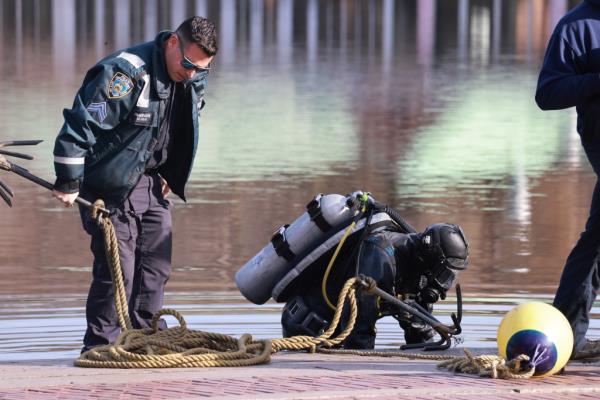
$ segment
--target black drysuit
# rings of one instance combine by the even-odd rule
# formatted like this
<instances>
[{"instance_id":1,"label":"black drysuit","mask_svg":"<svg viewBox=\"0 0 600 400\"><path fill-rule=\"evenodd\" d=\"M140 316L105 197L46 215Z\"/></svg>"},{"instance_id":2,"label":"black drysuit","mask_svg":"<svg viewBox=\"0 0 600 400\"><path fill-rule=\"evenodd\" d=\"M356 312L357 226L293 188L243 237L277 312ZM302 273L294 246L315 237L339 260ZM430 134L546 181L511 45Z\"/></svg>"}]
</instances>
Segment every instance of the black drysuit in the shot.
<instances>
[{"instance_id":1,"label":"black drysuit","mask_svg":"<svg viewBox=\"0 0 600 400\"><path fill-rule=\"evenodd\" d=\"M378 287L395 296L399 295L415 301L428 310L432 311L432 305L418 300L417 294L422 285L422 275L425 264L419 254L421 233L406 234L398 232L392 228L381 228L369 234L363 243L360 252L346 251L334 265L327 286L327 296L334 305L344 281L358 273L371 277L377 282ZM327 304L322 294L321 285L323 274L315 274L311 281L306 282L296 292L296 296L289 300L283 310L282 318L283 336L288 337L298 335L318 335L321 330L326 329L331 321L334 312ZM358 291L358 315L356 324L350 336L343 343L344 348L370 349L374 348L376 333L375 324L378 319L390 313L390 307L375 297ZM432 328L410 316L399 314L399 319L407 343L427 342L435 334Z\"/></svg>"}]
</instances>

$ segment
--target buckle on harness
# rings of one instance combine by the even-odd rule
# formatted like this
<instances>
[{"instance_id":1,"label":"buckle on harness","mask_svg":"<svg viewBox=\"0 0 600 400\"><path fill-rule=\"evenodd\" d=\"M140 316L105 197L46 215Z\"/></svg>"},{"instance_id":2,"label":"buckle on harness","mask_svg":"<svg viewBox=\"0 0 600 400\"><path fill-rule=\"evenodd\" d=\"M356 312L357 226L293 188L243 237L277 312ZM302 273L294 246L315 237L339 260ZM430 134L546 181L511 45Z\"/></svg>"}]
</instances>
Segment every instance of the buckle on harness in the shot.
<instances>
[{"instance_id":1,"label":"buckle on harness","mask_svg":"<svg viewBox=\"0 0 600 400\"><path fill-rule=\"evenodd\" d=\"M327 325L328 325L327 321L322 318L317 314L315 312L311 311L305 318L302 322L301 325L302 328L311 335L316 337L322 333Z\"/></svg>"},{"instance_id":2,"label":"buckle on harness","mask_svg":"<svg viewBox=\"0 0 600 400\"><path fill-rule=\"evenodd\" d=\"M284 258L290 263L296 256L291 250L288 242L286 238L285 232L289 225L283 225L272 235L271 242L277 255Z\"/></svg>"},{"instance_id":3,"label":"buckle on harness","mask_svg":"<svg viewBox=\"0 0 600 400\"><path fill-rule=\"evenodd\" d=\"M313 311L311 311L301 296L296 296L285 305L282 315L282 325L285 331L290 331L294 334L299 335L306 335L308 334L315 337L321 334L329 324L325 319L321 318L318 314Z\"/></svg>"},{"instance_id":4,"label":"buckle on harness","mask_svg":"<svg viewBox=\"0 0 600 400\"><path fill-rule=\"evenodd\" d=\"M325 232L329 231L332 227L325 219L322 213L321 204L321 200L323 196L322 194L317 194L314 199L313 199L307 204L306 208L311 220L315 223L320 230L325 233Z\"/></svg>"}]
</instances>

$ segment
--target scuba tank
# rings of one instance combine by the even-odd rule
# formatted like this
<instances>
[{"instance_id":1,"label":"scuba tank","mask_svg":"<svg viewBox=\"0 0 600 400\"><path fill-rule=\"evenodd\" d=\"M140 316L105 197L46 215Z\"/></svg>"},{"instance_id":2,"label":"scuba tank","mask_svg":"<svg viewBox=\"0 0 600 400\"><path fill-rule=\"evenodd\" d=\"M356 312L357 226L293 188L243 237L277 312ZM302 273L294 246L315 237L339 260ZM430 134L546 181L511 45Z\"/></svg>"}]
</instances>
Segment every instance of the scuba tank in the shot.
<instances>
[{"instance_id":1,"label":"scuba tank","mask_svg":"<svg viewBox=\"0 0 600 400\"><path fill-rule=\"evenodd\" d=\"M286 275L301 258L304 254L320 244L330 233L336 227L348 225L358 209L358 205L348 201L349 197L336 194L323 195L319 194L307 204L305 212L291 224L280 227L273 235L269 243L236 273L235 280L240 291L247 299L256 304L264 304L271 296L272 290L282 277Z\"/></svg>"},{"instance_id":2,"label":"scuba tank","mask_svg":"<svg viewBox=\"0 0 600 400\"><path fill-rule=\"evenodd\" d=\"M382 212L374 215L371 218L363 213L357 216L356 224L350 229L349 224L342 227L320 243L293 266L289 272L279 280L272 291L272 298L278 302L287 302L294 293L306 291L307 287L315 284L313 277L317 277L316 281L320 283L338 245L347 234L346 239L334 265L345 270L350 260L354 259L364 238L364 233L385 226L397 226L387 214ZM334 278L328 281L328 292L338 292L345 280L351 276L347 276L337 283Z\"/></svg>"},{"instance_id":3,"label":"scuba tank","mask_svg":"<svg viewBox=\"0 0 600 400\"><path fill-rule=\"evenodd\" d=\"M306 211L290 225L284 225L275 232L267 245L243 266L238 271L235 276L236 285L245 298L256 304L264 304L271 296L278 302L287 300L290 290L302 282L301 277L322 269L324 260L330 256L351 223L356 222L348 237L348 248L359 245L366 227L370 230L383 226L394 226L401 232L415 232L414 228L404 221L396 211L387 206L377 202L367 193L357 191L345 196L337 194L318 195L306 205Z\"/></svg>"}]
</instances>

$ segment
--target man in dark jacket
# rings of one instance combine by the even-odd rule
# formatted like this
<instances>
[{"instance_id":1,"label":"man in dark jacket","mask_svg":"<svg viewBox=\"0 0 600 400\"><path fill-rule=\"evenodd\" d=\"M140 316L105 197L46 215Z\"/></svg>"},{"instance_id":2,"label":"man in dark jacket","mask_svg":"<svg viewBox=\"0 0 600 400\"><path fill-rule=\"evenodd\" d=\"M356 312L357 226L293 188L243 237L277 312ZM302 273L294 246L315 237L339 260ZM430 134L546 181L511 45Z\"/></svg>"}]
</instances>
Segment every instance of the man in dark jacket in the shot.
<instances>
[{"instance_id":1,"label":"man in dark jacket","mask_svg":"<svg viewBox=\"0 0 600 400\"><path fill-rule=\"evenodd\" d=\"M574 8L559 21L550 39L540 74L535 98L539 107L544 110L555 110L576 107L577 115L577 130L580 135L584 151L596 175L600 174L600 0L586 0ZM594 344L585 338L589 323L589 313L600 285L598 273L598 252L600 248L600 184L597 180L592 197L590 213L585 228L566 261L554 301L554 305L566 316L572 327L574 335L574 349L573 358L578 358L578 352L587 350Z\"/></svg>"},{"instance_id":2,"label":"man in dark jacket","mask_svg":"<svg viewBox=\"0 0 600 400\"><path fill-rule=\"evenodd\" d=\"M166 197L171 190L185 201L184 188L190 174L198 142L198 117L204 103L203 97L211 61L217 52L216 33L214 24L203 17L192 17L182 23L175 32L161 32L153 41L115 52L100 61L88 71L71 108L64 111L65 122L55 142L54 162L57 179L52 194L67 206L72 206L79 193L91 200L102 198L112 213L110 217L115 227L132 323L135 328L148 327L154 313L162 308L164 287L170 275L172 246L170 204ZM112 280L104 252L102 234L90 218L89 211L81 208L83 226L91 236L91 249L94 256L93 276L86 307L87 328L83 350L113 342L119 332L113 297Z\"/></svg>"},{"instance_id":3,"label":"man in dark jacket","mask_svg":"<svg viewBox=\"0 0 600 400\"><path fill-rule=\"evenodd\" d=\"M346 280L357 273L373 278L381 289L410 303L415 303L431 312L435 302L445 298L447 292L455 282L458 272L465 269L468 263L468 244L462 231L457 225L447 224L433 224L421 233L402 233L392 227L379 228L369 234L363 243L356 262L356 258L347 262L342 257L333 269L328 296L336 300L341 287ZM383 303L375 296L359 292L357 297L358 309L356 324L351 334L342 344L344 348L363 349L372 349L375 344L376 333L375 326L378 319L386 315L395 315L404 331L405 340L407 344L423 343L431 340L435 333L433 329L414 316L399 312ZM328 327L334 312L327 304L321 291L322 275L315 274L313 282L306 282L294 297L287 302L282 314L283 336L308 335L315 336ZM346 266L350 267L345 269L337 266ZM347 254L355 253L350 250Z\"/></svg>"}]
</instances>

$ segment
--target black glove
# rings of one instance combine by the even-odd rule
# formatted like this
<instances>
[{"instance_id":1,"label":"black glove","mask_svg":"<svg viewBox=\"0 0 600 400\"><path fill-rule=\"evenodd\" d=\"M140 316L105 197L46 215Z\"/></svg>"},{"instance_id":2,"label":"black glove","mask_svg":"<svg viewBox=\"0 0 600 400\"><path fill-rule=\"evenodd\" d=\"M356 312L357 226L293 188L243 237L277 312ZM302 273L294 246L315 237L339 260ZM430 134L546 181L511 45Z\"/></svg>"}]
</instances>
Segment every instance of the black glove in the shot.
<instances>
[{"instance_id":1,"label":"black glove","mask_svg":"<svg viewBox=\"0 0 600 400\"><path fill-rule=\"evenodd\" d=\"M404 335L406 344L412 344L432 342L434 338L436 333L434 329L429 325L424 323L419 320L417 320L407 323L400 320L400 326L404 331Z\"/></svg>"},{"instance_id":2,"label":"black glove","mask_svg":"<svg viewBox=\"0 0 600 400\"><path fill-rule=\"evenodd\" d=\"M400 326L404 331L405 340L406 344L410 344L425 343L433 341L436 331L430 326L417 317L407 312L403 312L396 316ZM431 313L433 308L433 304L420 304L425 310ZM415 302L411 300L405 301L413 307Z\"/></svg>"}]
</instances>

